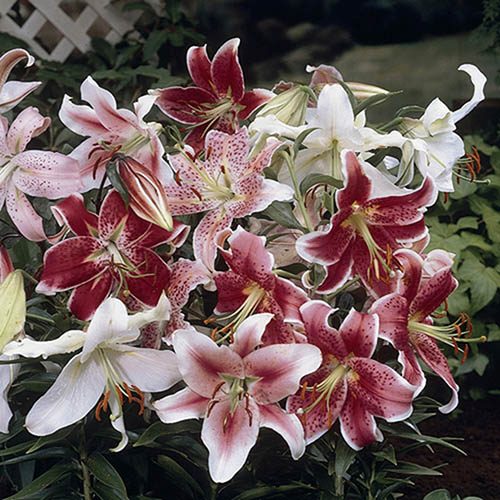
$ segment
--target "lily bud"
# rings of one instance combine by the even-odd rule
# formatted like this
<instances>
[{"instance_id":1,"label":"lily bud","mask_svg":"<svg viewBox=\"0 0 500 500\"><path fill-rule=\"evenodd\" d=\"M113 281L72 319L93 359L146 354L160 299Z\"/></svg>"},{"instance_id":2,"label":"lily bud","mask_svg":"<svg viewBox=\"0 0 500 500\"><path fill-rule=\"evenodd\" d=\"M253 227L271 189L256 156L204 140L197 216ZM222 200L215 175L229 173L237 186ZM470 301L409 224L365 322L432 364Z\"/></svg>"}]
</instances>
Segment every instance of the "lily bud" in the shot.
<instances>
[{"instance_id":1,"label":"lily bud","mask_svg":"<svg viewBox=\"0 0 500 500\"><path fill-rule=\"evenodd\" d=\"M293 126L298 126L304 123L306 109L311 95L311 91L307 86L297 85L275 96L262 107L257 114L257 118L270 115L274 115L280 122Z\"/></svg>"},{"instance_id":2,"label":"lily bud","mask_svg":"<svg viewBox=\"0 0 500 500\"><path fill-rule=\"evenodd\" d=\"M21 271L17 270L10 273L0 285L0 305L2 312L0 316L0 351L21 331L24 325L26 316L26 300L23 279Z\"/></svg>"},{"instance_id":3,"label":"lily bud","mask_svg":"<svg viewBox=\"0 0 500 500\"><path fill-rule=\"evenodd\" d=\"M173 220L169 209L167 197L162 185L151 173L144 165L130 157L119 157L117 163L119 174L128 192L131 209L141 218L159 226L169 231L173 231Z\"/></svg>"},{"instance_id":4,"label":"lily bud","mask_svg":"<svg viewBox=\"0 0 500 500\"><path fill-rule=\"evenodd\" d=\"M389 92L388 90L372 85L362 83L354 82L346 82L346 84L350 89L356 98L360 100L364 100L376 95L383 94L388 94Z\"/></svg>"}]
</instances>

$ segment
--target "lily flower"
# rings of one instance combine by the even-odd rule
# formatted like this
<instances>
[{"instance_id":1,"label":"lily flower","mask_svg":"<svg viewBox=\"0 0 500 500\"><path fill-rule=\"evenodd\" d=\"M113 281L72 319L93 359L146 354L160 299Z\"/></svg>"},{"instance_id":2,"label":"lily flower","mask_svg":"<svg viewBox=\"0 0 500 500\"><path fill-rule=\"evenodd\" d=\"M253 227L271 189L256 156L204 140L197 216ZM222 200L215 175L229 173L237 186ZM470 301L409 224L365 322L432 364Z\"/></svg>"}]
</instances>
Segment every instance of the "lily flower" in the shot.
<instances>
[{"instance_id":1,"label":"lily flower","mask_svg":"<svg viewBox=\"0 0 500 500\"><path fill-rule=\"evenodd\" d=\"M405 420L412 412L412 402L415 395L415 388L391 368L371 358L375 350L378 336L379 324L377 315L360 313L352 309L337 331L329 325L328 318L335 310L324 302L315 300L302 305L301 310L308 342L319 347L323 355L323 361L318 370L304 379L301 390L287 400L287 410L300 414L305 430L306 444L312 443L329 430L339 417L342 436L353 449L358 450L371 443L383 439L374 417L382 418L389 422Z\"/></svg>"},{"instance_id":2,"label":"lily flower","mask_svg":"<svg viewBox=\"0 0 500 500\"><path fill-rule=\"evenodd\" d=\"M193 330L179 330L174 334L173 344L178 361L179 370L187 386L185 389L156 401L153 405L161 420L167 424L193 418L204 418L201 439L209 451L209 472L215 482L228 482L243 466L251 449L256 443L260 427L270 428L282 435L289 446L293 459L298 459L305 451L303 430L298 418L282 409L277 403L298 389L300 379L317 368L321 362L320 349L310 344L278 344L258 348L267 325L272 318L271 314L257 314L246 319L234 333L234 341L230 346L218 345L208 337Z\"/></svg>"},{"instance_id":3,"label":"lily flower","mask_svg":"<svg viewBox=\"0 0 500 500\"><path fill-rule=\"evenodd\" d=\"M185 149L178 154L168 157L175 174L174 180L165 187L172 215L180 215L207 212L194 231L193 244L195 258L200 260L212 271L217 248L215 238L217 233L230 227L233 220L265 209L274 201L287 201L293 199L293 191L290 187L269 179L265 179L261 172L270 164L272 156L281 143L274 139L270 139L262 150L254 158L249 158L250 147L247 129L243 127L236 134L228 134L214 130L207 134L205 147L206 157L204 162L194 158L189 149Z\"/></svg>"},{"instance_id":4,"label":"lily flower","mask_svg":"<svg viewBox=\"0 0 500 500\"><path fill-rule=\"evenodd\" d=\"M318 97L317 107L308 109L306 115L306 125L294 127L284 124L272 115L256 118L250 126L250 131L261 134L276 135L295 140L300 134L309 129L313 129L302 142L304 149L299 150L295 160L295 173L299 182L312 172L332 176L338 179L342 179L341 166L341 151L347 149L359 152L364 150L364 143L362 131L364 127L364 114L362 113L355 117L354 112L347 93L340 84L324 85ZM281 168L278 179L290 185L290 174L287 169Z\"/></svg>"},{"instance_id":5,"label":"lily flower","mask_svg":"<svg viewBox=\"0 0 500 500\"><path fill-rule=\"evenodd\" d=\"M28 107L21 112L9 127L6 118L0 117L0 209L5 205L12 220L23 236L32 241L44 241L46 237L43 226L43 220L36 212L29 201L26 195L51 199L63 198L81 189L81 183L78 164L74 159L56 152L32 150L26 151L27 146L31 139L43 133L50 126L50 118L43 117L35 107Z\"/></svg>"},{"instance_id":6,"label":"lily flower","mask_svg":"<svg viewBox=\"0 0 500 500\"><path fill-rule=\"evenodd\" d=\"M302 236L297 242L297 253L306 260L326 266L326 276L317 291L321 293L330 293L342 285L354 274L360 276L369 289L373 281L388 281L394 273L391 268L392 254L406 243L421 240L427 233L423 215L426 207L434 203L437 193L431 178L426 178L420 188L413 191L396 188L374 168L367 164L361 165L353 152L347 150L343 156L345 183L343 188L336 192L336 203L338 210L332 217L330 227L325 231L316 231Z\"/></svg>"},{"instance_id":7,"label":"lily flower","mask_svg":"<svg viewBox=\"0 0 500 500\"><path fill-rule=\"evenodd\" d=\"M173 232L169 232L138 217L131 209L126 207L118 192L111 190L102 203L99 216L86 210L82 196L75 194L58 204L56 211L60 221L64 221L76 236L61 241L50 248L44 255L44 265L41 278L36 291L48 295L67 290L73 290L67 306L79 319L88 320L97 308L112 291L126 298L130 294L143 304L152 307L156 305L170 275L170 271L167 265L152 249L164 243L174 241L186 233L184 225L178 223Z\"/></svg>"},{"instance_id":8,"label":"lily flower","mask_svg":"<svg viewBox=\"0 0 500 500\"><path fill-rule=\"evenodd\" d=\"M171 176L170 170L163 159L164 149L158 136L161 130L161 124L144 121L144 117L153 106L156 97L149 95L140 97L134 104L134 111L126 109L118 109L115 99L110 92L102 88L89 76L81 85L81 98L91 106L73 104L69 96L65 95L59 113L59 117L65 126L77 134L88 138L72 151L71 156L80 162L82 180L84 184L82 192L98 187L101 183L108 162L116 152L130 156L147 167L162 182L166 182Z\"/></svg>"},{"instance_id":9,"label":"lily flower","mask_svg":"<svg viewBox=\"0 0 500 500\"><path fill-rule=\"evenodd\" d=\"M467 334L472 333L469 320L464 315L459 321L447 326L435 325L432 315L436 310L458 286L457 280L453 277L451 269L453 261L441 250L424 259L412 250L401 250L395 255L403 269L399 290L378 299L369 310L380 317L380 337L390 342L399 352L399 361L403 367L403 375L413 385L418 388L417 395L424 387L426 382L425 377L417 360L417 356L450 387L452 394L450 402L440 408L441 412L448 413L454 410L458 403L458 386L454 380L449 368L447 359L438 346L438 341L458 349L458 345L465 342L465 355L468 349L468 343L485 341L483 337L471 339L460 330L465 323L468 330Z\"/></svg>"},{"instance_id":10,"label":"lily flower","mask_svg":"<svg viewBox=\"0 0 500 500\"><path fill-rule=\"evenodd\" d=\"M167 116L181 123L193 126L185 140L197 153L203 148L205 137L209 130L215 129L231 133L239 129L239 121L247 119L253 111L269 100L275 94L264 89L245 90L244 76L238 58L239 38L230 39L220 47L211 61L207 55L206 46L199 47L194 46L189 49L187 55L187 67L194 85L186 88L180 87L173 87L162 89L156 89L149 92L157 97L156 104Z\"/></svg>"},{"instance_id":11,"label":"lily flower","mask_svg":"<svg viewBox=\"0 0 500 500\"><path fill-rule=\"evenodd\" d=\"M463 141L459 135L455 133L457 123L472 111L484 98L484 87L486 83L486 78L476 66L469 64L463 64L457 69L466 73L470 76L474 89L471 99L457 110L451 111L439 98L435 98L427 107L420 118L404 118L398 131L393 131L389 134L380 134L371 129L367 129L366 140L370 148L381 147L396 147L402 150L401 160L395 163L393 168L397 166L396 181L401 185L406 185L413 180L415 166L425 176L431 177L434 181L438 190L442 192L454 192L453 175L461 175L459 160L465 153Z\"/></svg>"},{"instance_id":12,"label":"lily flower","mask_svg":"<svg viewBox=\"0 0 500 500\"><path fill-rule=\"evenodd\" d=\"M121 435L121 442L111 451L120 451L127 445L128 439L125 428L122 407L125 401L138 403L140 415L144 409L144 392L159 392L169 388L180 380L175 354L171 352L134 347L129 344L139 337L141 326L152 321L168 318L169 310L168 300L163 296L156 307L152 310L128 316L126 306L119 299L109 298L98 307L86 331L70 330L57 339L49 341L36 341L26 338L17 342L11 342L6 348L6 353L29 357L45 357L82 350L67 363L51 387L33 406L27 415L25 425L30 433L37 436L49 435L84 418L96 405L95 416L99 422L102 412L110 411L111 424Z\"/></svg>"},{"instance_id":13,"label":"lily flower","mask_svg":"<svg viewBox=\"0 0 500 500\"><path fill-rule=\"evenodd\" d=\"M218 315L223 315L222 319L226 319L230 322L219 333L223 333L229 330L235 330L249 316L255 313L273 313L273 318L269 323L262 339L264 344L289 343L295 342L296 336L290 323L301 323L299 307L309 299L305 292L291 282L280 277L273 271L274 257L265 247L266 239L248 232L239 226L228 239L230 250L219 249L219 250L230 270L216 273L214 279L217 290L218 301L214 312Z\"/></svg>"},{"instance_id":14,"label":"lily flower","mask_svg":"<svg viewBox=\"0 0 500 500\"><path fill-rule=\"evenodd\" d=\"M0 58L0 114L6 113L15 106L33 91L41 85L41 82L30 82L12 81L6 82L14 66L18 64L21 60L27 59L25 67L31 67L34 63L35 59L24 49L16 48L4 53Z\"/></svg>"}]
</instances>

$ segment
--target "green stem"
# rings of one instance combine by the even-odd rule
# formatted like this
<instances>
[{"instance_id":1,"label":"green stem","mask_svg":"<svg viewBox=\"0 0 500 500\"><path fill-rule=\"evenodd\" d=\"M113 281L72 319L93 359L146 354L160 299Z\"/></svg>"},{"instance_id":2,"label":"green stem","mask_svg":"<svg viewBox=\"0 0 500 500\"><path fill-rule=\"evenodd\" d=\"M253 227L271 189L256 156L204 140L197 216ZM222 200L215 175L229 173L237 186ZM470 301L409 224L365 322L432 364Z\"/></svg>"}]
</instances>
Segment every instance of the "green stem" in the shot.
<instances>
[{"instance_id":1,"label":"green stem","mask_svg":"<svg viewBox=\"0 0 500 500\"><path fill-rule=\"evenodd\" d=\"M86 464L87 457L87 453L85 439L85 433L84 428L82 423L80 437L80 462L83 478L83 494L85 500L92 500L91 476L88 468Z\"/></svg>"},{"instance_id":2,"label":"green stem","mask_svg":"<svg viewBox=\"0 0 500 500\"><path fill-rule=\"evenodd\" d=\"M287 153L282 153L283 158L284 158L288 168L292 181L295 193L295 197L307 228L308 232L312 232L314 229L306 209L303 196L300 190L300 188L293 164L292 163L290 155Z\"/></svg>"}]
</instances>

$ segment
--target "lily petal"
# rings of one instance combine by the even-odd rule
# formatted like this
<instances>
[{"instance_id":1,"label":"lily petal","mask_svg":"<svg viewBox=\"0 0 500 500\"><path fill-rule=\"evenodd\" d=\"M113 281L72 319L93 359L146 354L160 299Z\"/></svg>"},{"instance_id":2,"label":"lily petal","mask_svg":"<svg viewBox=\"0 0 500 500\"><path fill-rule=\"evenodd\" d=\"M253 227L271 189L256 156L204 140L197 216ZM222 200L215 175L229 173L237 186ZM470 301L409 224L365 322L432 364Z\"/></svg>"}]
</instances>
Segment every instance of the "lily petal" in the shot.
<instances>
[{"instance_id":1,"label":"lily petal","mask_svg":"<svg viewBox=\"0 0 500 500\"><path fill-rule=\"evenodd\" d=\"M199 395L195 392L188 388L185 388L180 391L168 396L154 402L153 406L161 421L165 423L172 423L194 418L197 419L204 417L210 400Z\"/></svg>"},{"instance_id":2,"label":"lily petal","mask_svg":"<svg viewBox=\"0 0 500 500\"><path fill-rule=\"evenodd\" d=\"M239 355L228 347L223 345L219 346L208 337L193 330L179 330L174 334L172 343L178 358L178 366L185 382L190 388L203 397L212 398L215 390L223 380L219 377L221 373L243 378L244 374L242 361Z\"/></svg>"},{"instance_id":3,"label":"lily petal","mask_svg":"<svg viewBox=\"0 0 500 500\"><path fill-rule=\"evenodd\" d=\"M370 358L373 354L376 347L379 331L379 317L375 314L358 313L353 307L340 326L339 332L343 340L348 353L352 353L356 356Z\"/></svg>"},{"instance_id":4,"label":"lily petal","mask_svg":"<svg viewBox=\"0 0 500 500\"><path fill-rule=\"evenodd\" d=\"M302 377L314 371L320 366L322 358L321 352L316 346L308 344L277 344L267 346L252 352L244 358L245 374L259 378L250 386L250 392L257 402L261 404L268 404L277 402L298 391L300 381Z\"/></svg>"},{"instance_id":5,"label":"lily petal","mask_svg":"<svg viewBox=\"0 0 500 500\"><path fill-rule=\"evenodd\" d=\"M20 370L20 364L17 363L0 365L0 433L8 434L9 430L9 423L13 414L9 406L8 392L13 382L17 376ZM14 359L7 355L3 354L0 357L0 361L6 361Z\"/></svg>"},{"instance_id":6,"label":"lily petal","mask_svg":"<svg viewBox=\"0 0 500 500\"><path fill-rule=\"evenodd\" d=\"M231 405L229 399L224 399L216 403L207 417L204 421L201 434L202 441L209 450L209 472L213 481L219 483L229 481L244 465L251 449L256 443L259 431L260 417L259 406L250 398L246 409L244 404L239 404L231 414Z\"/></svg>"},{"instance_id":7,"label":"lily petal","mask_svg":"<svg viewBox=\"0 0 500 500\"><path fill-rule=\"evenodd\" d=\"M37 400L27 415L25 424L28 431L32 434L38 436L45 436L74 423L86 416L95 405L104 391L105 385L105 379L103 371L94 358L90 357L86 363L81 363L81 358L78 354L65 366L53 385L41 398Z\"/></svg>"},{"instance_id":8,"label":"lily petal","mask_svg":"<svg viewBox=\"0 0 500 500\"><path fill-rule=\"evenodd\" d=\"M94 236L97 232L97 216L86 209L84 200L81 194L75 193L54 205L51 209L57 222L62 226L67 225L76 236Z\"/></svg>"},{"instance_id":9,"label":"lily petal","mask_svg":"<svg viewBox=\"0 0 500 500\"><path fill-rule=\"evenodd\" d=\"M193 46L188 49L187 56L187 68L192 80L196 86L204 89L210 92L214 92L211 83L211 62L207 54L206 45L203 46Z\"/></svg>"},{"instance_id":10,"label":"lily petal","mask_svg":"<svg viewBox=\"0 0 500 500\"><path fill-rule=\"evenodd\" d=\"M86 333L80 330L69 330L56 339L48 341L37 341L27 337L17 340L12 341L6 345L3 351L8 356L18 355L28 358L34 358L41 357L45 359L50 356L58 354L62 354L74 352L82 347L85 341Z\"/></svg>"},{"instance_id":11,"label":"lily petal","mask_svg":"<svg viewBox=\"0 0 500 500\"><path fill-rule=\"evenodd\" d=\"M299 420L296 415L288 413L282 409L278 404L272 405L260 405L259 409L261 420L261 427L272 429L284 438L288 445L293 459L298 460L304 454L305 450L304 430Z\"/></svg>"},{"instance_id":12,"label":"lily petal","mask_svg":"<svg viewBox=\"0 0 500 500\"><path fill-rule=\"evenodd\" d=\"M487 80L484 74L475 66L471 64L462 64L457 70L463 71L469 75L474 87L473 95L470 100L457 110L452 113L453 121L456 123L472 111L477 105L480 102L485 99L484 92L484 87Z\"/></svg>"},{"instance_id":13,"label":"lily petal","mask_svg":"<svg viewBox=\"0 0 500 500\"><path fill-rule=\"evenodd\" d=\"M18 114L16 118L12 123L7 134L7 145L12 155L24 151L31 140L45 131L49 127L51 120L47 117L43 117L35 107L28 107Z\"/></svg>"},{"instance_id":14,"label":"lily petal","mask_svg":"<svg viewBox=\"0 0 500 500\"><path fill-rule=\"evenodd\" d=\"M222 45L214 56L211 67L211 79L214 83L218 93L222 96L230 95L234 102L238 102L243 98L244 92L244 79L242 69L239 62L238 57L239 38L233 38Z\"/></svg>"},{"instance_id":15,"label":"lily petal","mask_svg":"<svg viewBox=\"0 0 500 500\"><path fill-rule=\"evenodd\" d=\"M43 225L43 220L34 209L24 193L14 186L12 186L7 193L6 200L6 206L8 213L12 220L23 236L29 240L37 242L44 241L46 237Z\"/></svg>"},{"instance_id":16,"label":"lily petal","mask_svg":"<svg viewBox=\"0 0 500 500\"><path fill-rule=\"evenodd\" d=\"M272 319L274 315L265 313L254 314L243 321L234 334L234 340L231 345L231 349L243 358L256 349L262 342L262 336L264 335L267 326Z\"/></svg>"},{"instance_id":17,"label":"lily petal","mask_svg":"<svg viewBox=\"0 0 500 500\"><path fill-rule=\"evenodd\" d=\"M111 291L114 280L112 273L106 270L101 272L93 279L79 286L73 290L68 301L68 309L78 318L83 321L89 321L99 305L107 298Z\"/></svg>"}]
</instances>

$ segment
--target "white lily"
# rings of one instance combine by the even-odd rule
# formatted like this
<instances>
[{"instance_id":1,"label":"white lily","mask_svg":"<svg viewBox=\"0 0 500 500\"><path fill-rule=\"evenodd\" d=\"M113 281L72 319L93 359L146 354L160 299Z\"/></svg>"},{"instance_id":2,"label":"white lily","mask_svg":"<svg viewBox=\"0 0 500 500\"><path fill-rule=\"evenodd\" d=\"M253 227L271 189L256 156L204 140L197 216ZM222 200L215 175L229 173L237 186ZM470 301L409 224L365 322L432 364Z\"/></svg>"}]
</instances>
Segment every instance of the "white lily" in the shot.
<instances>
[{"instance_id":1,"label":"white lily","mask_svg":"<svg viewBox=\"0 0 500 500\"><path fill-rule=\"evenodd\" d=\"M427 107L420 119L405 118L399 131L394 131L389 134L380 134L368 128L364 135L368 148L373 149L379 147L396 147L402 150L402 155L397 174L397 180L402 186L412 182L415 165L423 175L432 177L438 189L444 192L450 192L454 190L452 181L453 169L458 159L465 154L463 139L456 132L456 123L472 111L484 98L484 87L487 81L485 76L476 66L469 64L463 64L457 69L468 74L474 87L472 98L456 111L451 111L439 98L435 98Z\"/></svg>"},{"instance_id":2,"label":"white lily","mask_svg":"<svg viewBox=\"0 0 500 500\"><path fill-rule=\"evenodd\" d=\"M74 423L86 416L96 406L96 419L100 421L100 413L110 408L110 420L112 425L122 436L120 443L111 451L120 451L126 446L128 439L125 429L122 408L124 400L139 403L141 413L144 408L144 392L156 392L166 390L180 380L176 359L173 352L135 347L128 344L139 337L141 327L150 322L166 320L170 314L170 305L166 297L162 296L157 306L151 310L128 316L126 307L120 300L113 298L106 299L96 311L86 332L75 330L68 331L56 340L38 342L27 338L9 343L3 353L32 357L46 357L55 354L73 352L81 348L81 352L72 358L62 370L52 387L33 405L26 418L26 427L31 434L45 436Z\"/></svg>"},{"instance_id":3,"label":"white lily","mask_svg":"<svg viewBox=\"0 0 500 500\"><path fill-rule=\"evenodd\" d=\"M277 133L284 138L295 139L304 131L308 129L314 129L303 141L304 149L299 151L295 163L295 172L300 183L311 172L329 175L342 180L340 153L343 149L347 149L359 152L364 150L362 130L365 125L365 113L360 113L355 117L348 95L340 84L324 85L319 95L317 106L306 111L306 124L295 127L282 123L274 116L257 117L250 127L251 132L273 135ZM290 176L287 169L282 168L278 177L280 181L290 184Z\"/></svg>"}]
</instances>

